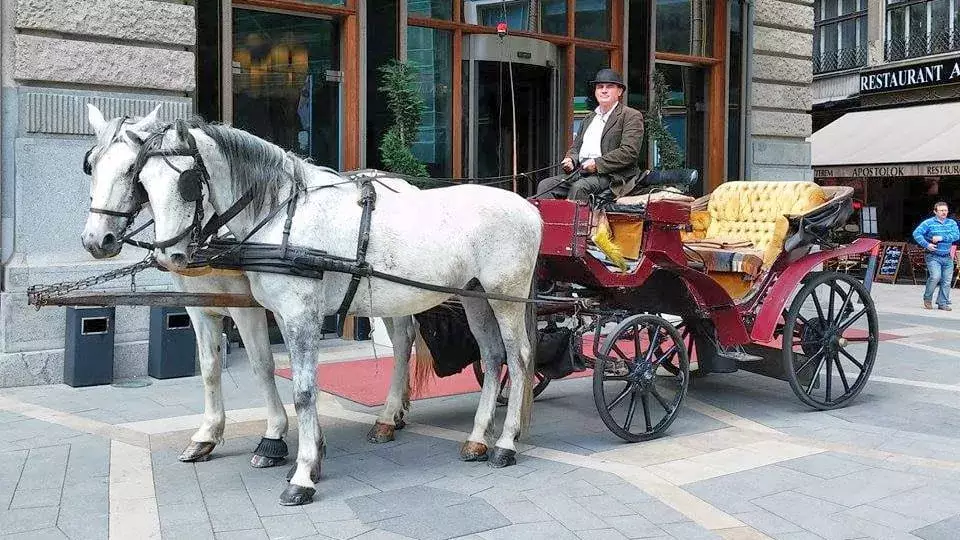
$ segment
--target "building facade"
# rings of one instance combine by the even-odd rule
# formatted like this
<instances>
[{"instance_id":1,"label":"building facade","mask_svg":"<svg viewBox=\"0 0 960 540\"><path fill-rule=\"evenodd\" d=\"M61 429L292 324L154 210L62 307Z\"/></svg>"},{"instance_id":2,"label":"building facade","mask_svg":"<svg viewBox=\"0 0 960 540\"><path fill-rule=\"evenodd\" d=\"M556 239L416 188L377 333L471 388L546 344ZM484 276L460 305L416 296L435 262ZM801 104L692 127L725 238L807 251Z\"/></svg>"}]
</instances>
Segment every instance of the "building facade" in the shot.
<instances>
[{"instance_id":1,"label":"building facade","mask_svg":"<svg viewBox=\"0 0 960 540\"><path fill-rule=\"evenodd\" d=\"M492 177L540 169L557 163L593 104L588 82L599 68L610 66L624 73L627 104L647 112L655 73L662 73L667 94L662 120L678 141L683 165L700 171L699 194L730 180L810 180L810 97L813 6L805 0L212 0L179 3L149 0L0 0L2 98L0 109L2 291L0 301L0 387L62 381L64 310L27 307L25 291L29 285L79 279L134 262L146 254L129 246L117 260L94 261L77 241L86 216L88 181L80 169L81 158L93 142L83 104L94 103L109 117L145 114L159 103L165 121L193 115L233 124L320 163L343 170L382 166L378 146L391 120L380 85L380 68L395 58L415 66L424 107L414 152L434 178ZM115 376L119 378L146 374L147 308L117 309ZM153 271L137 277L139 289L165 288L167 276ZM661 155L649 144L641 159L647 167L657 167ZM518 192L529 193L537 176L517 183ZM112 286L127 289L129 280Z\"/></svg>"},{"instance_id":2,"label":"building facade","mask_svg":"<svg viewBox=\"0 0 960 540\"><path fill-rule=\"evenodd\" d=\"M930 215L933 202L944 200L954 207L960 200L960 148L955 145L960 116L960 2L953 0L818 0L815 4L813 107L812 160L818 183L851 185L877 222L877 230L864 231L891 240L907 239L918 222Z\"/></svg>"}]
</instances>

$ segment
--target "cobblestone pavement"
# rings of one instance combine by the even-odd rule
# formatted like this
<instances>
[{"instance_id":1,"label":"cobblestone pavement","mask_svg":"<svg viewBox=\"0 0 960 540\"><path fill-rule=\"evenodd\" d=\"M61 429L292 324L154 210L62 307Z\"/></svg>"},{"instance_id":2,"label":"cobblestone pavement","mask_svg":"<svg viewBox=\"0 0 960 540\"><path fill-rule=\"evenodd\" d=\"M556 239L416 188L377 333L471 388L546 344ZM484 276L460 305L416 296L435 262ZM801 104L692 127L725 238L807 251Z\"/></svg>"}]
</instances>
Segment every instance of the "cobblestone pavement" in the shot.
<instances>
[{"instance_id":1,"label":"cobblestone pavement","mask_svg":"<svg viewBox=\"0 0 960 540\"><path fill-rule=\"evenodd\" d=\"M301 507L281 507L277 502L288 467L253 469L248 461L263 428L261 402L241 350L232 352L223 384L228 416L226 439L208 463L182 464L175 459L198 424L203 405L199 377L160 381L139 389L108 386L76 389L63 385L9 389L0 391L0 538L157 538L516 539L722 538L729 539L957 539L960 521L960 315L921 310L918 286L876 287L882 330L897 337L883 342L870 384L851 406L834 412L813 412L801 404L783 382L743 372L695 379L680 417L661 440L627 445L608 432L596 415L589 379L554 381L537 401L532 428L517 466L499 470L458 460L458 448L472 424L478 394L415 401L410 424L391 444L371 445L364 439L377 411L327 394L319 405L329 449L315 503ZM329 350L337 358L349 357L350 343ZM286 403L293 393L288 381L277 379ZM297 444L295 420L287 439L293 454Z\"/></svg>"}]
</instances>

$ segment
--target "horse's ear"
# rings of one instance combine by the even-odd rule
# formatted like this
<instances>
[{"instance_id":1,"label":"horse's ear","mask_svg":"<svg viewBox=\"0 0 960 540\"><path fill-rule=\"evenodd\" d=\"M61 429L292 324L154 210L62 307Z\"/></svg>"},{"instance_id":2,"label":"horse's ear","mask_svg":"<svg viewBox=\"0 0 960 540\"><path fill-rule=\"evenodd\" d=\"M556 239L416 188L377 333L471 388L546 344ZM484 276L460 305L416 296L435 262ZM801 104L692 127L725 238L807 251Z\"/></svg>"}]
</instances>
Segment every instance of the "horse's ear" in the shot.
<instances>
[{"instance_id":1,"label":"horse's ear","mask_svg":"<svg viewBox=\"0 0 960 540\"><path fill-rule=\"evenodd\" d=\"M138 134L128 129L125 133L128 138L134 143L140 146L142 146L144 142L142 138Z\"/></svg>"},{"instance_id":2,"label":"horse's ear","mask_svg":"<svg viewBox=\"0 0 960 540\"><path fill-rule=\"evenodd\" d=\"M149 131L155 125L159 123L158 115L161 107L162 106L158 104L149 114L136 123L132 128L139 131Z\"/></svg>"},{"instance_id":3,"label":"horse's ear","mask_svg":"<svg viewBox=\"0 0 960 540\"><path fill-rule=\"evenodd\" d=\"M187 141L189 136L189 128L186 122L181 119L177 119L176 124L176 131L178 138L182 141Z\"/></svg>"},{"instance_id":4,"label":"horse's ear","mask_svg":"<svg viewBox=\"0 0 960 540\"><path fill-rule=\"evenodd\" d=\"M98 135L105 129L107 123L99 109L94 105L89 103L87 104L88 112L88 120L95 133Z\"/></svg>"}]
</instances>

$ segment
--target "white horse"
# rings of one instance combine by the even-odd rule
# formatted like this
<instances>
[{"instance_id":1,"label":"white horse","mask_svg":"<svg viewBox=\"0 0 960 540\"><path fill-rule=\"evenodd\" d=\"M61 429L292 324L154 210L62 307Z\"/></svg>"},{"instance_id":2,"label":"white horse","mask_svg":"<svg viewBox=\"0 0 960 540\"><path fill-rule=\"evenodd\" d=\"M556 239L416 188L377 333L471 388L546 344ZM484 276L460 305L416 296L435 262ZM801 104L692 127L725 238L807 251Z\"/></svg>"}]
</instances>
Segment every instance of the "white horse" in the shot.
<instances>
[{"instance_id":1,"label":"white horse","mask_svg":"<svg viewBox=\"0 0 960 540\"><path fill-rule=\"evenodd\" d=\"M505 361L513 380L504 427L489 460L494 467L516 463L515 440L528 420L531 406L532 341L536 337L533 304L515 301L530 296L543 226L538 212L520 196L500 189L471 185L461 186L398 194L386 189L378 189L366 259L372 269L439 287L481 290L498 298L489 300L466 293L458 295L399 284L381 277L367 277L349 306L349 313L371 317L400 317L422 312L459 295L488 371L496 373ZM356 256L361 217L360 187L320 167L315 167L246 132L222 126L178 124L177 128L152 137L148 132L127 133L127 138L147 139L131 171L146 190L154 212L156 237L181 240L156 252L158 262L175 271L187 267L193 255L187 230L198 227L194 198L206 195L218 213L224 214L248 191L254 201L225 225L237 237L263 244L281 245L286 214L275 204L300 189L289 238L290 246L321 250L333 257L350 258ZM322 458L323 436L317 417L315 378L319 331L323 316L337 311L352 275L328 271L322 280L246 271L254 298L277 315L291 358L300 440L296 470L280 499L281 504L301 504L311 501ZM462 459L477 459L486 455L499 381L489 376L484 383L472 432L460 450Z\"/></svg>"},{"instance_id":2,"label":"white horse","mask_svg":"<svg viewBox=\"0 0 960 540\"><path fill-rule=\"evenodd\" d=\"M223 439L225 420L221 382L222 356L220 337L224 315L234 320L246 348L252 370L264 394L267 414L265 432L251 459L251 465L259 468L275 466L285 461L288 450L283 438L288 430L288 419L277 389L274 374L275 363L270 348L265 310L261 308L238 308L188 307L187 311L196 334L205 399L202 423L178 459L185 462L208 460L214 449ZM159 106L143 119L117 118L107 121L95 106L88 104L88 117L97 137L97 144L85 158L85 166L91 175L91 208L82 237L83 246L97 259L117 256L123 247L122 238L140 204L150 214L149 202L137 196L135 180L128 173L140 146L125 137L125 130L151 131L163 125L157 117ZM414 335L413 320L408 318L383 320L394 343L395 368L387 400L368 437L372 443L393 441L395 429L402 428L409 409L409 381L408 366ZM242 272L205 269L196 269L171 273L174 289L181 292L251 294L249 282ZM399 190L417 190L405 182L392 179L391 188ZM205 215L211 216L213 208L206 204Z\"/></svg>"}]
</instances>

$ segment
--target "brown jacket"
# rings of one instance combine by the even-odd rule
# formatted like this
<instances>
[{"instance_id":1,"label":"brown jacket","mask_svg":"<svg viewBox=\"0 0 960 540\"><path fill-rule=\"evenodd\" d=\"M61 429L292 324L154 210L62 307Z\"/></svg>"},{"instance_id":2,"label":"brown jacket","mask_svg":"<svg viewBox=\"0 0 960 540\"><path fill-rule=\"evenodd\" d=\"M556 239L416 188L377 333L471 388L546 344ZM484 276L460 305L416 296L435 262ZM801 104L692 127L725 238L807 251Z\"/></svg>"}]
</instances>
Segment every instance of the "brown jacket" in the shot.
<instances>
[{"instance_id":1,"label":"brown jacket","mask_svg":"<svg viewBox=\"0 0 960 540\"><path fill-rule=\"evenodd\" d=\"M620 103L614 110L604 127L601 138L601 157L596 159L597 173L611 176L611 189L617 197L628 194L635 187L635 179L640 172L638 162L643 142L644 127L643 114L637 110ZM595 111L585 118L575 139L566 156L579 163L579 154L587 128L596 116Z\"/></svg>"}]
</instances>

